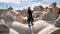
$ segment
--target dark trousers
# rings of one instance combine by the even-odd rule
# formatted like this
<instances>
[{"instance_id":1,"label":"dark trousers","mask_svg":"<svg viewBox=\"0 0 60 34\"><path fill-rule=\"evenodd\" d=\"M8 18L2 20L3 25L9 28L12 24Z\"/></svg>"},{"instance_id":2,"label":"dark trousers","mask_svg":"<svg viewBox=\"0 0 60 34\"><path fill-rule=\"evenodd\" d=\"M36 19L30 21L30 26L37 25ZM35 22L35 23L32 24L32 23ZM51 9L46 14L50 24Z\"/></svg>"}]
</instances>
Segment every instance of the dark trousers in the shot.
<instances>
[{"instance_id":1,"label":"dark trousers","mask_svg":"<svg viewBox=\"0 0 60 34\"><path fill-rule=\"evenodd\" d=\"M27 23L28 21L28 26L30 23L33 24L33 18L28 18Z\"/></svg>"}]
</instances>

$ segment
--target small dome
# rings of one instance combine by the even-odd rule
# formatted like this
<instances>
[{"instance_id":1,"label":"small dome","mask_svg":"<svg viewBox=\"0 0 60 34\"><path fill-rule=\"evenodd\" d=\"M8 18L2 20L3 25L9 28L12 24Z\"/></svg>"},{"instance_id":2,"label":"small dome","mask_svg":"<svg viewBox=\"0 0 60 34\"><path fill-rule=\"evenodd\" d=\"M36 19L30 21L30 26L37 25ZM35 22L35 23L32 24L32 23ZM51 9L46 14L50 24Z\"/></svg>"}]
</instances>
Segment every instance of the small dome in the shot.
<instances>
[{"instance_id":1,"label":"small dome","mask_svg":"<svg viewBox=\"0 0 60 34\"><path fill-rule=\"evenodd\" d=\"M51 34L55 31L59 30L59 28L54 26L55 25L51 25L45 28L39 32L37 33L40 34ZM55 33L60 33L60 31L58 32Z\"/></svg>"},{"instance_id":2,"label":"small dome","mask_svg":"<svg viewBox=\"0 0 60 34\"><path fill-rule=\"evenodd\" d=\"M0 22L0 33L9 33L9 29L7 25L5 24L4 19L1 19Z\"/></svg>"},{"instance_id":3,"label":"small dome","mask_svg":"<svg viewBox=\"0 0 60 34\"><path fill-rule=\"evenodd\" d=\"M51 34L60 34L60 29L56 29L50 32L48 33Z\"/></svg>"},{"instance_id":4,"label":"small dome","mask_svg":"<svg viewBox=\"0 0 60 34\"><path fill-rule=\"evenodd\" d=\"M13 29L10 28L4 21L4 19L1 19L0 22L0 34L20 34L18 32Z\"/></svg>"},{"instance_id":5,"label":"small dome","mask_svg":"<svg viewBox=\"0 0 60 34\"><path fill-rule=\"evenodd\" d=\"M4 32L9 33L9 29L6 25L0 24L0 33Z\"/></svg>"},{"instance_id":6,"label":"small dome","mask_svg":"<svg viewBox=\"0 0 60 34\"><path fill-rule=\"evenodd\" d=\"M10 26L9 27L12 27L15 30L18 31L19 33L21 33L21 34L27 34L28 33L29 34L30 31L34 31L34 32L31 33L34 33L35 32L35 33L37 33L46 27L52 24L47 23L46 21L41 20L32 23L34 23L33 28L30 29L29 27L28 24L23 24L21 22L17 22L17 21L11 22L11 23L5 23ZM12 23L12 24L11 24ZM34 29L33 29L34 28ZM34 30L35 30L35 31Z\"/></svg>"},{"instance_id":7,"label":"small dome","mask_svg":"<svg viewBox=\"0 0 60 34\"><path fill-rule=\"evenodd\" d=\"M41 16L42 21L43 20L55 20L55 18L54 14L50 11L49 11L45 13Z\"/></svg>"}]
</instances>

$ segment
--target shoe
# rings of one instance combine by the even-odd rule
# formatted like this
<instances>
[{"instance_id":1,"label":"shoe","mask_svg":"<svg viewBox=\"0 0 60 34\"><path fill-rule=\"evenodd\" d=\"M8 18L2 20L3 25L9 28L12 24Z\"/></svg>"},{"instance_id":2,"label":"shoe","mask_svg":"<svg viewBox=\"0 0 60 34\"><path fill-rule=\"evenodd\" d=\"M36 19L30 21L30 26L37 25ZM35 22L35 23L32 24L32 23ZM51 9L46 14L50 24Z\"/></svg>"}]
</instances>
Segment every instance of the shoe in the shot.
<instances>
[{"instance_id":1,"label":"shoe","mask_svg":"<svg viewBox=\"0 0 60 34\"><path fill-rule=\"evenodd\" d=\"M32 25L27 25L30 27Z\"/></svg>"},{"instance_id":2,"label":"shoe","mask_svg":"<svg viewBox=\"0 0 60 34\"><path fill-rule=\"evenodd\" d=\"M34 25L33 23L32 25Z\"/></svg>"}]
</instances>

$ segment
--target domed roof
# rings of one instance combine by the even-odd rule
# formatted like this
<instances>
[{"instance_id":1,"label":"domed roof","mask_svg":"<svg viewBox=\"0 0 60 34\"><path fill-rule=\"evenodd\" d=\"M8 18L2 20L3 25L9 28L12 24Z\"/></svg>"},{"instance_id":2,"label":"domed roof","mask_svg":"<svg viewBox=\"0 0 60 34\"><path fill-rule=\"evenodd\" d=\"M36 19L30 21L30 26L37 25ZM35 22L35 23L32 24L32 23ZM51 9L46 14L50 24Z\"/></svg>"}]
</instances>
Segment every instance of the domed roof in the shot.
<instances>
[{"instance_id":1,"label":"domed roof","mask_svg":"<svg viewBox=\"0 0 60 34\"><path fill-rule=\"evenodd\" d=\"M21 34L15 30L10 28L9 30L10 30L9 34Z\"/></svg>"},{"instance_id":2,"label":"domed roof","mask_svg":"<svg viewBox=\"0 0 60 34\"><path fill-rule=\"evenodd\" d=\"M47 27L38 33L39 34L60 34L60 27L59 29L60 25L60 17L56 19L54 25L51 25Z\"/></svg>"},{"instance_id":3,"label":"domed roof","mask_svg":"<svg viewBox=\"0 0 60 34\"><path fill-rule=\"evenodd\" d=\"M50 11L46 12L41 16L42 21L43 20L55 20L55 18L54 14Z\"/></svg>"},{"instance_id":4,"label":"domed roof","mask_svg":"<svg viewBox=\"0 0 60 34\"><path fill-rule=\"evenodd\" d=\"M11 22L11 23L8 22L8 23L5 24L9 25L9 27L12 27L14 30L18 31L19 33L21 33L21 34L27 34L28 33L29 34L30 29L29 27L28 24L22 24L23 23L17 22L17 21ZM32 23L34 23L33 28L31 28L32 31L34 31L33 33L35 32L35 33L37 33L46 27L50 25L52 25L48 23L46 21L41 20ZM33 29L33 28L35 28ZM34 31L35 30L35 31Z\"/></svg>"},{"instance_id":5,"label":"domed roof","mask_svg":"<svg viewBox=\"0 0 60 34\"><path fill-rule=\"evenodd\" d=\"M1 19L0 22L0 33L6 33L4 32L9 33L9 29L7 25L5 24L4 19Z\"/></svg>"},{"instance_id":6,"label":"domed roof","mask_svg":"<svg viewBox=\"0 0 60 34\"><path fill-rule=\"evenodd\" d=\"M4 32L9 33L9 29L6 25L0 24L0 33L3 33L1 32L5 33Z\"/></svg>"},{"instance_id":7,"label":"domed roof","mask_svg":"<svg viewBox=\"0 0 60 34\"><path fill-rule=\"evenodd\" d=\"M0 22L0 34L20 34L18 32L13 29L10 28L4 21L4 19L1 19Z\"/></svg>"},{"instance_id":8,"label":"domed roof","mask_svg":"<svg viewBox=\"0 0 60 34\"><path fill-rule=\"evenodd\" d=\"M60 29L56 29L50 32L48 33L51 34L60 34Z\"/></svg>"},{"instance_id":9,"label":"domed roof","mask_svg":"<svg viewBox=\"0 0 60 34\"><path fill-rule=\"evenodd\" d=\"M47 27L40 31L40 32L38 32L38 34L50 34L53 33L54 31L58 31L59 29L58 27L55 27L54 25L51 25ZM58 32L55 32L58 33ZM60 31L59 32L60 32Z\"/></svg>"}]
</instances>

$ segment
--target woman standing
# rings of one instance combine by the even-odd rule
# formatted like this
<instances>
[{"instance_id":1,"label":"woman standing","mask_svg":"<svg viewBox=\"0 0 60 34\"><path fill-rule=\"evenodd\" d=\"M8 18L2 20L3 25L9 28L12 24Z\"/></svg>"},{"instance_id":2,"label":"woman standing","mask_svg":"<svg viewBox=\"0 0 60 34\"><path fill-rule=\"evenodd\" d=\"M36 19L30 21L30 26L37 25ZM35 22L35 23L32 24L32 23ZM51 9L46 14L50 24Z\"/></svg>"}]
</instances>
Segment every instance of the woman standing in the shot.
<instances>
[{"instance_id":1,"label":"woman standing","mask_svg":"<svg viewBox=\"0 0 60 34\"><path fill-rule=\"evenodd\" d=\"M33 18L32 13L34 12L32 12L30 7L28 7L28 23L29 27L31 23L31 25L35 25L33 23Z\"/></svg>"}]
</instances>

